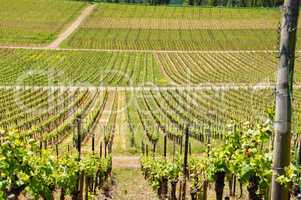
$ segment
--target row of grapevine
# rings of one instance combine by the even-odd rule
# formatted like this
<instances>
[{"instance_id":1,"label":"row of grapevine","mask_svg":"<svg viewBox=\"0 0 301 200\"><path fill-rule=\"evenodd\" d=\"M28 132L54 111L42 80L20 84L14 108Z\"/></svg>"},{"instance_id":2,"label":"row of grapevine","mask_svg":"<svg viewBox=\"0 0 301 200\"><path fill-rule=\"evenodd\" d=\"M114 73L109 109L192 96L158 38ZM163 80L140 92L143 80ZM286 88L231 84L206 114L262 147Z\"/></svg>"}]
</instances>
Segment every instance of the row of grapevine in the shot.
<instances>
[{"instance_id":1,"label":"row of grapevine","mask_svg":"<svg viewBox=\"0 0 301 200\"><path fill-rule=\"evenodd\" d=\"M141 85L150 82L157 84L167 83L151 53L135 52L137 53L115 52L71 51L26 50L18 49L1 49L0 54L3 58L3 62L0 63L0 86L10 85L48 86L116 86L124 86Z\"/></svg>"},{"instance_id":2,"label":"row of grapevine","mask_svg":"<svg viewBox=\"0 0 301 200\"><path fill-rule=\"evenodd\" d=\"M68 48L87 49L125 50L143 50L166 51L195 51L246 50L274 50L277 46L277 24L274 29L234 29L230 30L218 29L200 29L194 30L184 29L135 29L127 28L123 29L115 28L91 28L81 28L65 42L63 46Z\"/></svg>"},{"instance_id":3,"label":"row of grapevine","mask_svg":"<svg viewBox=\"0 0 301 200\"><path fill-rule=\"evenodd\" d=\"M269 119L265 123L256 125L255 128L244 122L244 125L238 124L231 124L228 129L223 132L226 141L219 146L215 146L209 150L207 155L197 156L191 156L188 160L187 171L185 165L185 155L183 161L182 155L178 155L177 159L164 157L159 155L142 157L141 162L141 168L146 178L157 192L161 199L169 198L174 200L183 198L189 190L190 192L189 196L194 200L205 199L210 199L212 194L208 196L210 185L214 183L215 191L215 199L222 200L224 196L228 195L234 198L246 196L244 186L245 185L250 199L266 199L269 194L268 190L270 186L272 172L271 169L271 150L270 141L272 138L272 125ZM283 175L277 180L287 185L287 175ZM226 180L229 181L229 190L227 194L225 195L224 191ZM240 194L237 193L237 187L236 182L239 182L240 188ZM188 181L190 189L186 189L186 181ZM184 153L187 155L187 146ZM299 173L294 171L295 175ZM186 140L190 136L186 136Z\"/></svg>"},{"instance_id":4,"label":"row of grapevine","mask_svg":"<svg viewBox=\"0 0 301 200\"><path fill-rule=\"evenodd\" d=\"M180 84L197 85L203 83L226 83L230 82L241 83L254 83L263 82L267 83L276 81L275 80L274 72L277 64L276 58L276 54L268 53L244 53L240 54L234 53L226 53L222 54L218 53L201 53L182 53L178 54L174 53L157 53L158 62L164 67L164 71L175 84ZM262 67L263 58L266 66Z\"/></svg>"},{"instance_id":5,"label":"row of grapevine","mask_svg":"<svg viewBox=\"0 0 301 200\"><path fill-rule=\"evenodd\" d=\"M173 53L123 52L58 51L9 49L0 49L0 55L4 57L0 65L0 86L10 85L47 86L133 86L149 85L152 84L160 86L173 84L180 85L206 85L210 86L210 84L221 85L227 83L234 86L238 83L247 85L254 84L273 84L275 80L275 76L274 72L277 65L276 53L252 52L241 53L229 52L202 53L192 52L188 53L182 52ZM300 77L299 69L300 65L299 59L296 59L296 72L295 79L298 83ZM265 65L261 66L264 61Z\"/></svg>"}]
</instances>

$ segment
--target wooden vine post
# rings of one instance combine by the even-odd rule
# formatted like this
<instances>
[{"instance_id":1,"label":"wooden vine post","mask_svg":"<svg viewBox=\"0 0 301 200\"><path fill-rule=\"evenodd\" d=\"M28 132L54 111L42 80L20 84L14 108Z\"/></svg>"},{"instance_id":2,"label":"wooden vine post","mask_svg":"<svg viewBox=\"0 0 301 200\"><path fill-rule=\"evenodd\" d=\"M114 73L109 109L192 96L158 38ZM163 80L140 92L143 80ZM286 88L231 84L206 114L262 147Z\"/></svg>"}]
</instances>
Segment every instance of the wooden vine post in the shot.
<instances>
[{"instance_id":1,"label":"wooden vine post","mask_svg":"<svg viewBox=\"0 0 301 200\"><path fill-rule=\"evenodd\" d=\"M5 141L1 141L3 140L4 133L0 132L0 145ZM41 139L40 142L40 151L42 149L41 144Z\"/></svg>"},{"instance_id":2,"label":"wooden vine post","mask_svg":"<svg viewBox=\"0 0 301 200\"><path fill-rule=\"evenodd\" d=\"M299 0L286 0L284 3L283 10L280 40L280 60L278 68L276 91L276 98L275 121L274 127L275 129L275 133L273 163L273 173L271 193L271 200L289 200L289 190L284 186L277 182L277 177L283 174L285 167L288 167L290 163L290 154L291 132L291 123L293 80L294 64L295 54L296 38L299 10Z\"/></svg>"},{"instance_id":3,"label":"wooden vine post","mask_svg":"<svg viewBox=\"0 0 301 200\"><path fill-rule=\"evenodd\" d=\"M76 145L78 153L78 162L80 162L81 158L81 116L79 116L81 115L77 116L76 120L77 126L77 138ZM77 198L81 200L83 199L83 192L84 178L84 174L80 174L79 172L78 177L79 177L78 180L77 184L78 192L78 196Z\"/></svg>"},{"instance_id":4,"label":"wooden vine post","mask_svg":"<svg viewBox=\"0 0 301 200\"><path fill-rule=\"evenodd\" d=\"M183 143L183 137L181 137L180 140L180 153L182 156Z\"/></svg>"},{"instance_id":5,"label":"wooden vine post","mask_svg":"<svg viewBox=\"0 0 301 200\"><path fill-rule=\"evenodd\" d=\"M173 156L173 162L175 161L175 157L176 147L175 141L176 143L175 139L177 138L173 138L173 154L172 152Z\"/></svg>"},{"instance_id":6,"label":"wooden vine post","mask_svg":"<svg viewBox=\"0 0 301 200\"><path fill-rule=\"evenodd\" d=\"M107 143L105 141L104 146L104 157L107 158Z\"/></svg>"},{"instance_id":7,"label":"wooden vine post","mask_svg":"<svg viewBox=\"0 0 301 200\"><path fill-rule=\"evenodd\" d=\"M59 156L59 149L58 144L55 145L56 154L57 160Z\"/></svg>"},{"instance_id":8,"label":"wooden vine post","mask_svg":"<svg viewBox=\"0 0 301 200\"><path fill-rule=\"evenodd\" d=\"M101 140L99 150L99 155L101 159L102 157L102 142Z\"/></svg>"},{"instance_id":9,"label":"wooden vine post","mask_svg":"<svg viewBox=\"0 0 301 200\"><path fill-rule=\"evenodd\" d=\"M135 138L134 131L131 131L131 147L134 148L135 146ZM132 128L129 129L132 130ZM131 128L131 125L130 126Z\"/></svg>"},{"instance_id":10,"label":"wooden vine post","mask_svg":"<svg viewBox=\"0 0 301 200\"><path fill-rule=\"evenodd\" d=\"M42 156L42 152L43 144L42 140L40 140L40 156Z\"/></svg>"},{"instance_id":11,"label":"wooden vine post","mask_svg":"<svg viewBox=\"0 0 301 200\"><path fill-rule=\"evenodd\" d=\"M145 146L143 141L142 139L141 146L141 151L144 156L145 153Z\"/></svg>"},{"instance_id":12,"label":"wooden vine post","mask_svg":"<svg viewBox=\"0 0 301 200\"><path fill-rule=\"evenodd\" d=\"M182 190L183 190L182 195L182 200L185 200L186 198L186 185L187 177L189 176L188 172L189 174L188 167L188 159L189 143L189 125L187 125L185 131L185 138L184 155L184 161L183 170L184 178Z\"/></svg>"},{"instance_id":13,"label":"wooden vine post","mask_svg":"<svg viewBox=\"0 0 301 200\"><path fill-rule=\"evenodd\" d=\"M166 159L167 153L167 136L165 133L164 138L164 156Z\"/></svg>"},{"instance_id":14,"label":"wooden vine post","mask_svg":"<svg viewBox=\"0 0 301 200\"><path fill-rule=\"evenodd\" d=\"M81 116L77 116L76 123L77 121L77 137L76 146L78 153L78 159L80 162L81 158Z\"/></svg>"},{"instance_id":15,"label":"wooden vine post","mask_svg":"<svg viewBox=\"0 0 301 200\"><path fill-rule=\"evenodd\" d=\"M94 156L95 153L95 133L93 133L92 138L92 150Z\"/></svg>"},{"instance_id":16,"label":"wooden vine post","mask_svg":"<svg viewBox=\"0 0 301 200\"><path fill-rule=\"evenodd\" d=\"M155 157L156 151L156 141L154 141L153 144L153 157Z\"/></svg>"}]
</instances>

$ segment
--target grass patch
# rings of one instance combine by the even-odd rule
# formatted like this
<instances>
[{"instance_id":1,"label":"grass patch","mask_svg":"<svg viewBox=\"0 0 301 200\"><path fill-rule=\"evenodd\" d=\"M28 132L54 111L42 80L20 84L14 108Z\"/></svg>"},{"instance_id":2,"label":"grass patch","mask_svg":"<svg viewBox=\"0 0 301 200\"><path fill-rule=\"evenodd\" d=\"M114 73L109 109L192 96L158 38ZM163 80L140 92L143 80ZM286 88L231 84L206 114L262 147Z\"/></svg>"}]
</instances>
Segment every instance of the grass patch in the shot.
<instances>
[{"instance_id":1,"label":"grass patch","mask_svg":"<svg viewBox=\"0 0 301 200\"><path fill-rule=\"evenodd\" d=\"M158 199L156 195L153 191L152 189L144 178L141 174L141 173L140 169L114 169L113 172L117 184L116 185L113 189L113 198L117 200L127 200L146 199L150 199L154 200Z\"/></svg>"},{"instance_id":2,"label":"grass patch","mask_svg":"<svg viewBox=\"0 0 301 200\"><path fill-rule=\"evenodd\" d=\"M53 40L66 24L75 18L80 12L80 11L86 4L82 2L78 2L63 0L41 0L37 1L31 0L22 0L14 1L0 0L0 44L5 45L31 45L46 44Z\"/></svg>"}]
</instances>

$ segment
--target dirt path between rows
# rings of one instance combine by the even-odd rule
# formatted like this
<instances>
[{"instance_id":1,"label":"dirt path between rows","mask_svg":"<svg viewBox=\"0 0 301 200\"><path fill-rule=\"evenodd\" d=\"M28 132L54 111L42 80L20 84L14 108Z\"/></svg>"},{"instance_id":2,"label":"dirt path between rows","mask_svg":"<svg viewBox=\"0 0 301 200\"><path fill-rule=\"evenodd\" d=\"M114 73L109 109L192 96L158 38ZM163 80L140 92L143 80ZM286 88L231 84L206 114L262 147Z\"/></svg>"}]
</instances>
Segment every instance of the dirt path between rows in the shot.
<instances>
[{"instance_id":1,"label":"dirt path between rows","mask_svg":"<svg viewBox=\"0 0 301 200\"><path fill-rule=\"evenodd\" d=\"M80 24L90 15L96 6L96 4L90 4L83 10L77 19L73 22L71 24L66 30L59 34L56 40L55 40L50 44L46 47L49 48L54 49L59 47L61 43L69 37L75 30L79 28Z\"/></svg>"},{"instance_id":2,"label":"dirt path between rows","mask_svg":"<svg viewBox=\"0 0 301 200\"><path fill-rule=\"evenodd\" d=\"M126 100L125 98L126 96L124 91L118 93L118 105L116 121L115 127L116 126L114 138L113 152L113 156L115 154L122 154L126 152L127 150L127 137L128 129L125 109L126 104Z\"/></svg>"},{"instance_id":3,"label":"dirt path between rows","mask_svg":"<svg viewBox=\"0 0 301 200\"><path fill-rule=\"evenodd\" d=\"M105 198L101 197L97 199L105 200L103 199L112 200L110 199L119 200L159 200L155 192L151 187L149 181L145 180L140 169L140 156L113 156L113 185L111 189L111 198Z\"/></svg>"},{"instance_id":4,"label":"dirt path between rows","mask_svg":"<svg viewBox=\"0 0 301 200\"><path fill-rule=\"evenodd\" d=\"M114 156L113 154L113 169L138 169L140 166L140 157L138 156Z\"/></svg>"}]
</instances>

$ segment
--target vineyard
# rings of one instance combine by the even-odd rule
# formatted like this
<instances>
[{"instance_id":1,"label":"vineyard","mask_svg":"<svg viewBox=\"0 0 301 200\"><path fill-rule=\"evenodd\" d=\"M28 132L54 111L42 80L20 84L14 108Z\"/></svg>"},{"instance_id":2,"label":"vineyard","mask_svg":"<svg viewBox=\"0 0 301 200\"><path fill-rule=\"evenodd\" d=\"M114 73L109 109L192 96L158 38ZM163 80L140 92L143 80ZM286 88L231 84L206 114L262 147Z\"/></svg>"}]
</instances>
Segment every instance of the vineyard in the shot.
<instances>
[{"instance_id":1,"label":"vineyard","mask_svg":"<svg viewBox=\"0 0 301 200\"><path fill-rule=\"evenodd\" d=\"M254 125L263 121L267 108L273 106L274 95L270 89L262 89L258 90L250 89L231 89L222 91L216 90L195 91L165 90L121 91L114 90L97 91L78 89L55 90L37 89L2 89L0 101L2 105L0 127L4 130L15 130L26 136L30 136L43 142L47 146L54 146L59 143L65 148L73 143L71 139L78 128L73 124L79 114L83 122L82 131L82 140L86 144L94 129L99 128L105 134L103 138L97 137L101 140L110 140L112 136L111 132L115 132L120 128L116 125L124 126L124 124L115 120L125 116L127 127L122 130L127 137L127 145L136 147L139 152L140 143L142 138L152 143L158 140L162 136L167 135L169 139L181 138L188 122L192 127L190 132L196 147L206 140L210 131L211 137L218 139L223 139L222 132L227 131L227 123L239 122L243 119ZM294 119L297 123L301 118L299 99L301 95L299 89L295 94L296 101ZM95 124L103 117L108 119L100 124ZM295 126L292 131L297 132L301 127Z\"/></svg>"},{"instance_id":2,"label":"vineyard","mask_svg":"<svg viewBox=\"0 0 301 200\"><path fill-rule=\"evenodd\" d=\"M184 152L184 135L187 123L191 125L190 130L189 152L195 156L190 162L202 163L199 157L208 151L208 143L214 147L230 136L224 135L229 132L229 124L248 121L250 128L265 121L266 110L273 106L274 95L272 89L254 89L198 90L194 91L180 90L162 90L148 89L128 91L76 89L16 89L2 89L0 101L2 106L0 126L2 130L14 130L21 133L20 137L30 137L40 142L40 147L49 149L55 155L72 154L76 152L77 119L80 115L82 121L81 132L82 155L89 155L92 151L96 152L103 146L108 146L107 150L101 152L103 156L111 151L115 155L137 154L155 151L158 155L166 153L177 160L179 155ZM296 125L301 117L299 101L301 94L298 89L295 94L295 104L294 121ZM151 158L145 157L143 161L143 166L152 163ZM298 135L293 137L294 148L298 147ZM293 126L293 132L297 134L300 130L300 126ZM181 169L181 165L176 165L171 162L174 167ZM160 185L154 185L155 189ZM165 163L164 158L161 162Z\"/></svg>"},{"instance_id":3,"label":"vineyard","mask_svg":"<svg viewBox=\"0 0 301 200\"><path fill-rule=\"evenodd\" d=\"M0 86L7 86L23 85L30 86L45 86L49 85L54 86L58 85L63 86L73 85L78 86L131 86L135 87L142 86L170 86L179 85L183 86L187 85L196 87L201 85L210 84L216 85L235 84L244 84L248 86L254 86L262 84L271 84L275 83L275 71L277 64L277 57L276 53L252 52L242 53L167 53L161 52L157 53L143 52L106 52L57 50L35 50L13 49L0 49L0 54L3 58L0 62ZM300 70L301 66L300 59L296 58L296 72L294 77L296 82L301 81L301 75ZM263 62L265 62L265 66L261 67Z\"/></svg>"},{"instance_id":4,"label":"vineyard","mask_svg":"<svg viewBox=\"0 0 301 200\"><path fill-rule=\"evenodd\" d=\"M159 6L137 4L93 3L86 1L60 0L20 0L12 2L0 0L0 199L87 200L91 199L118 200L150 199L191 200L235 199L266 200L271 199L273 176L273 151L277 146L277 135L274 124L282 121L277 119L277 101L281 92L276 87L290 85L278 83L277 67L283 52L279 52L281 11L277 8L243 8ZM290 55L294 60L294 73L289 73L289 81L295 84L289 95L292 106L290 126L290 150L283 155L292 158L275 181L289 192L291 199L298 199L301 193L300 125L301 115L301 72L299 29L289 29L297 32L296 54Z\"/></svg>"}]
</instances>

